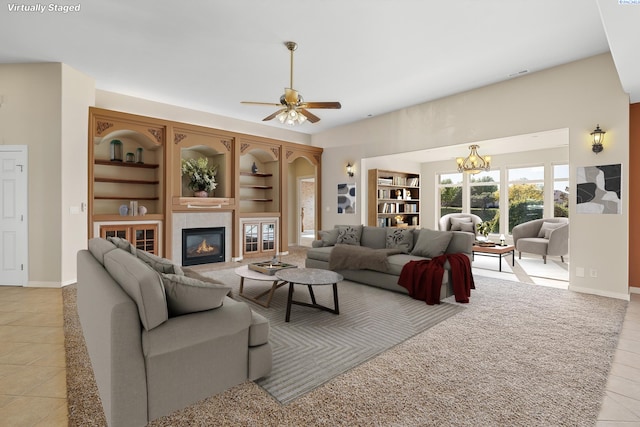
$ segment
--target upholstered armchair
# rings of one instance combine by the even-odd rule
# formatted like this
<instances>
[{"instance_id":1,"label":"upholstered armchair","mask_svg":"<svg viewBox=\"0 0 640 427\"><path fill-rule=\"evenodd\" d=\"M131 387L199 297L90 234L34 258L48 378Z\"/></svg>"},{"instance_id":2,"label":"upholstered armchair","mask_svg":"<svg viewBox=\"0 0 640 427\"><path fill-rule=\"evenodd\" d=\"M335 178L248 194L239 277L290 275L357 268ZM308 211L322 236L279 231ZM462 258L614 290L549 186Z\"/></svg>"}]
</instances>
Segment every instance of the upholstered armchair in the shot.
<instances>
[{"instance_id":1,"label":"upholstered armchair","mask_svg":"<svg viewBox=\"0 0 640 427\"><path fill-rule=\"evenodd\" d=\"M476 225L482 223L482 219L478 216L474 214L460 213L453 213L442 216L439 220L439 230L444 231L464 231L473 233L475 235L477 230Z\"/></svg>"},{"instance_id":2,"label":"upholstered armchair","mask_svg":"<svg viewBox=\"0 0 640 427\"><path fill-rule=\"evenodd\" d=\"M542 255L545 265L547 256L560 256L562 262L564 262L564 255L568 255L569 222L567 218L545 218L531 221L517 225L512 230L512 234L515 247L519 254L519 260L522 252L537 254Z\"/></svg>"}]
</instances>

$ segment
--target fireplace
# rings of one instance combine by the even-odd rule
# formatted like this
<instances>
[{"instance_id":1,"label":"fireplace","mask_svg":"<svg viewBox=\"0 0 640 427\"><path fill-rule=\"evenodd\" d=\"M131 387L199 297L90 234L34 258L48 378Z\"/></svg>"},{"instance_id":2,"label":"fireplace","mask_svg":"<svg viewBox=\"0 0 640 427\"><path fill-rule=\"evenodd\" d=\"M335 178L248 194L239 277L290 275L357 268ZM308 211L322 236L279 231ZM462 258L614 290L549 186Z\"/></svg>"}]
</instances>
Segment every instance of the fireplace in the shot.
<instances>
[{"instance_id":1,"label":"fireplace","mask_svg":"<svg viewBox=\"0 0 640 427\"><path fill-rule=\"evenodd\" d=\"M191 228L182 230L182 265L185 266L200 264L221 262L225 261L225 227L213 227L211 228Z\"/></svg>"}]
</instances>

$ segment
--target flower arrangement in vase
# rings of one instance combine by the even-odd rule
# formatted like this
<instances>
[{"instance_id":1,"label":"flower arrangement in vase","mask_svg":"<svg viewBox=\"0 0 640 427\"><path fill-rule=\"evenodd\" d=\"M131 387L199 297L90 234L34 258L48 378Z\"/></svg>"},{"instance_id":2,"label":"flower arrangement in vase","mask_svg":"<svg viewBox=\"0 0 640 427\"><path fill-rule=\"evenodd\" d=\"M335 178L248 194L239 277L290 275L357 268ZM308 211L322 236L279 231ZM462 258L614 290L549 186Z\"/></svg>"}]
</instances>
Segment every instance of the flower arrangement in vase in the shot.
<instances>
[{"instance_id":1,"label":"flower arrangement in vase","mask_svg":"<svg viewBox=\"0 0 640 427\"><path fill-rule=\"evenodd\" d=\"M210 167L208 164L208 159L204 157L196 159L181 160L181 176L188 176L189 180L188 188L194 191L194 195L197 197L208 197L209 192L215 189L217 186L215 179L217 172L217 166L215 165Z\"/></svg>"},{"instance_id":2,"label":"flower arrangement in vase","mask_svg":"<svg viewBox=\"0 0 640 427\"><path fill-rule=\"evenodd\" d=\"M476 228L478 233L483 236L483 239L478 238L478 240L484 241L488 241L488 236L490 232L492 232L497 222L497 218L493 218L495 219L488 221L484 221L481 223L477 224Z\"/></svg>"}]
</instances>

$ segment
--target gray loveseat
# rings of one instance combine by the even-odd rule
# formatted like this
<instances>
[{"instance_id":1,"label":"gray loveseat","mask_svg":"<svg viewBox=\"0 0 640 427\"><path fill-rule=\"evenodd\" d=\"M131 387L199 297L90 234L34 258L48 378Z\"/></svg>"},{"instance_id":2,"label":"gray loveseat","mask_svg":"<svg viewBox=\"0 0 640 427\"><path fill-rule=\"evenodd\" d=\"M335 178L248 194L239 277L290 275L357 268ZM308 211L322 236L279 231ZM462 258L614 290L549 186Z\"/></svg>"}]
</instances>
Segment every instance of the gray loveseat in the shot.
<instances>
[{"instance_id":1,"label":"gray loveseat","mask_svg":"<svg viewBox=\"0 0 640 427\"><path fill-rule=\"evenodd\" d=\"M359 242L349 241L352 246L363 246L374 249L390 249L399 248L404 253L395 253L387 257L388 271L380 271L369 269L347 269L337 270L345 279L407 294L408 290L398 284L398 280L403 267L408 261L429 259L433 257L425 254L438 255L441 248L444 254L463 253L472 259L472 247L474 240L474 235L469 233L457 231L436 231L427 229L393 228L388 227L384 228L367 226L351 226L360 229ZM330 269L330 256L336 245L341 243L338 237L341 231L350 226L335 226L334 230L320 231L321 240L315 240L308 251L304 266L312 268ZM441 285L440 300L453 295L453 288L449 261L444 266L446 271ZM436 246L440 236L450 234L450 239L444 247L429 247L430 240ZM422 232L424 234L423 239L419 239Z\"/></svg>"},{"instance_id":2,"label":"gray loveseat","mask_svg":"<svg viewBox=\"0 0 640 427\"><path fill-rule=\"evenodd\" d=\"M269 342L269 324L265 318L251 311L247 304L227 297L230 288L220 285L208 284L185 277L180 266L172 266L169 261L141 251L119 249L107 240L96 238L89 241L89 250L78 251L77 307L82 328L107 422L111 426L144 426L150 421L243 382L260 378L271 372L272 354Z\"/></svg>"}]
</instances>

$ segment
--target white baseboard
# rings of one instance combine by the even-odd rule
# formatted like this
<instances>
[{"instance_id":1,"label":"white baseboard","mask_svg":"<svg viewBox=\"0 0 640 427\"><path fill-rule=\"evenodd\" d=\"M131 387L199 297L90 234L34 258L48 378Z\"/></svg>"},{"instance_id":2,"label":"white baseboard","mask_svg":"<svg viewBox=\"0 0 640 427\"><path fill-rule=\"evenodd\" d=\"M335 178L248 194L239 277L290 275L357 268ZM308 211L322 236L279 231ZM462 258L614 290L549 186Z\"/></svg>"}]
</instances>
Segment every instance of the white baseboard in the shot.
<instances>
[{"instance_id":1,"label":"white baseboard","mask_svg":"<svg viewBox=\"0 0 640 427\"><path fill-rule=\"evenodd\" d=\"M47 288L60 288L62 287L61 283L57 282L32 281L29 281L27 285L25 287ZM74 283L76 282L71 282Z\"/></svg>"},{"instance_id":2,"label":"white baseboard","mask_svg":"<svg viewBox=\"0 0 640 427\"><path fill-rule=\"evenodd\" d=\"M640 294L640 287L630 287L629 290L631 294Z\"/></svg>"},{"instance_id":3,"label":"white baseboard","mask_svg":"<svg viewBox=\"0 0 640 427\"><path fill-rule=\"evenodd\" d=\"M629 301L630 301L630 293L618 293L610 292L589 288L574 286L570 284L568 288L571 291L601 296Z\"/></svg>"}]
</instances>

